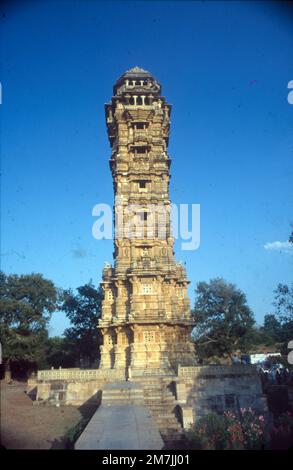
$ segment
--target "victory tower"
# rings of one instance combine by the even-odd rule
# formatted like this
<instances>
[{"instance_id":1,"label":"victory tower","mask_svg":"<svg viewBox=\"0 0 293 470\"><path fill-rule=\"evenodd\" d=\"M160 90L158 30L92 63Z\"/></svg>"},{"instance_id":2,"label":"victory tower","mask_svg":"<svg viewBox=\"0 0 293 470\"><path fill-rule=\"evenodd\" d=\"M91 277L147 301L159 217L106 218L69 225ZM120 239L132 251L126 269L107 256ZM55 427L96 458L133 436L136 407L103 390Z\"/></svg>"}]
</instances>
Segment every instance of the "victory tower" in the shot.
<instances>
[{"instance_id":1,"label":"victory tower","mask_svg":"<svg viewBox=\"0 0 293 470\"><path fill-rule=\"evenodd\" d=\"M115 222L114 267L106 265L103 271L102 287L105 293L102 308L102 313L99 326L103 336L100 368L105 369L112 368L125 369L126 374L138 375L151 374L162 374L175 371L178 364L191 365L194 361L193 343L189 340L192 324L189 299L187 293L188 280L183 266L175 262L173 248L174 241L171 233L169 186L171 162L167 152L170 122L171 107L161 94L161 86L150 73L138 67L134 67L122 75L115 84L111 102L105 105L106 119L109 139L112 150L110 165L113 178L115 198ZM135 233L131 232L130 227L135 228Z\"/></svg>"}]
</instances>

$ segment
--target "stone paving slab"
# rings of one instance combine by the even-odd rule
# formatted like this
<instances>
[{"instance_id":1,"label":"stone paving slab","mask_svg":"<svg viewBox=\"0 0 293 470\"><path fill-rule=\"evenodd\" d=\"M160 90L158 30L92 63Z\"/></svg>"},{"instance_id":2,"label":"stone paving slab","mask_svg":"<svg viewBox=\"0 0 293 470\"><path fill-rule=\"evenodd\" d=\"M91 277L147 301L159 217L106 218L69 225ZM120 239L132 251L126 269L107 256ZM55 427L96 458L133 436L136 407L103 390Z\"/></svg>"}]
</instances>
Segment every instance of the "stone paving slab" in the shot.
<instances>
[{"instance_id":1,"label":"stone paving slab","mask_svg":"<svg viewBox=\"0 0 293 470\"><path fill-rule=\"evenodd\" d=\"M75 449L80 450L92 450L97 449L110 450L137 450L141 449L146 450L159 450L163 448L164 444L160 434L155 425L149 411L145 406L129 405L101 405L94 415L85 429L75 444Z\"/></svg>"}]
</instances>

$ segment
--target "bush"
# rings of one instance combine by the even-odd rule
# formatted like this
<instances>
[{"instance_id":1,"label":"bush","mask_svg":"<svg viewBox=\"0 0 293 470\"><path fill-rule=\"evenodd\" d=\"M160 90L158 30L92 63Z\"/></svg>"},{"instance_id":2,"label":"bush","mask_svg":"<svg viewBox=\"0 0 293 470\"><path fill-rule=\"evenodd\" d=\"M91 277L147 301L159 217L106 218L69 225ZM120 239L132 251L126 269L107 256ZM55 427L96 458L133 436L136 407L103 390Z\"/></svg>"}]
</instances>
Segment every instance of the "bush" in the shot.
<instances>
[{"instance_id":1,"label":"bush","mask_svg":"<svg viewBox=\"0 0 293 470\"><path fill-rule=\"evenodd\" d=\"M198 420L197 424L187 433L187 437L190 443L192 448L198 449L221 450L226 448L227 432L225 425L225 421L222 416L220 416L215 413L210 413Z\"/></svg>"},{"instance_id":2,"label":"bush","mask_svg":"<svg viewBox=\"0 0 293 470\"><path fill-rule=\"evenodd\" d=\"M250 409L241 409L240 419L240 423L242 428L244 439L244 449L260 449L264 447L265 443L265 420L262 415L258 416Z\"/></svg>"},{"instance_id":3,"label":"bush","mask_svg":"<svg viewBox=\"0 0 293 470\"><path fill-rule=\"evenodd\" d=\"M80 421L74 426L68 429L64 437L66 441L66 446L69 450L74 448L74 444L82 433L89 421L89 418L84 418Z\"/></svg>"},{"instance_id":4,"label":"bush","mask_svg":"<svg viewBox=\"0 0 293 470\"><path fill-rule=\"evenodd\" d=\"M241 409L240 416L237 416L233 413L229 411L221 415L214 413L210 413L200 419L187 434L188 439L192 448L201 449L211 449L215 450L230 449L238 450L239 449L260 449L264 447L265 443L265 420L263 416L258 416L250 409Z\"/></svg>"}]
</instances>

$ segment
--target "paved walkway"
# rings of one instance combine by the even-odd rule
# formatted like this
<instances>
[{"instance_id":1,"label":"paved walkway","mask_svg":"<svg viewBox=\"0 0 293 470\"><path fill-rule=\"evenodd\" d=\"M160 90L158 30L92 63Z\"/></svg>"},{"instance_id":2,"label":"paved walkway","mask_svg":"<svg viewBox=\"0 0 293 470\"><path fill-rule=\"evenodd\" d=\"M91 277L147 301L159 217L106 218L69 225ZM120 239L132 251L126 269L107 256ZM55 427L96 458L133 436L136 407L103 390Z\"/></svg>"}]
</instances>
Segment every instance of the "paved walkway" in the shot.
<instances>
[{"instance_id":1,"label":"paved walkway","mask_svg":"<svg viewBox=\"0 0 293 470\"><path fill-rule=\"evenodd\" d=\"M145 406L129 405L125 404L119 405L112 405L102 404L96 412L80 437L75 444L75 449L82 450L104 449L108 450L111 449L119 450L123 449L130 450L134 449L155 450L162 449L164 445L163 441L154 423L149 411Z\"/></svg>"}]
</instances>

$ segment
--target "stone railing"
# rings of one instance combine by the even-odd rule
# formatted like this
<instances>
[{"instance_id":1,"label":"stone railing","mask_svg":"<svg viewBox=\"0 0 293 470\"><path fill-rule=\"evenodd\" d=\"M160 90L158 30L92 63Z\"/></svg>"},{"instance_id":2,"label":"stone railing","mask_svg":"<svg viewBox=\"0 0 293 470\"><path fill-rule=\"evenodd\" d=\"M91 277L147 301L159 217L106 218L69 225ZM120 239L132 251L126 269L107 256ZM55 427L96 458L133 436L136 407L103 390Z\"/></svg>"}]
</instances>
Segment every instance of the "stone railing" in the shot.
<instances>
[{"instance_id":1,"label":"stone railing","mask_svg":"<svg viewBox=\"0 0 293 470\"><path fill-rule=\"evenodd\" d=\"M59 369L43 370L39 370L37 374L37 379L46 381L53 380L76 380L80 381L99 380L109 379L118 380L125 379L125 373L123 370L107 369Z\"/></svg>"},{"instance_id":2,"label":"stone railing","mask_svg":"<svg viewBox=\"0 0 293 470\"><path fill-rule=\"evenodd\" d=\"M232 376L247 375L251 376L253 375L257 375L256 369L250 365L239 364L235 365L215 365L193 366L178 366L178 378L193 378L197 376L214 376Z\"/></svg>"}]
</instances>

